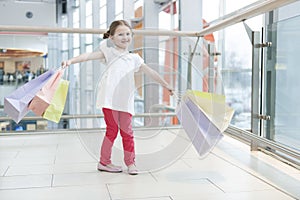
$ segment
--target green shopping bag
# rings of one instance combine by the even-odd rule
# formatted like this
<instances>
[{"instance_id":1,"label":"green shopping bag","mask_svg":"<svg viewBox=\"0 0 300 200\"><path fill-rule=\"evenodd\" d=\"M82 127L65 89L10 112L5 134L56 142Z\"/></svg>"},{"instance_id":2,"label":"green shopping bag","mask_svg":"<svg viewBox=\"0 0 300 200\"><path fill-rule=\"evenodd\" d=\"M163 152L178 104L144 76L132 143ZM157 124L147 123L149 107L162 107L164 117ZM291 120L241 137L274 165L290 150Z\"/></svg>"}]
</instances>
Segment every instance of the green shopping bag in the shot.
<instances>
[{"instance_id":1,"label":"green shopping bag","mask_svg":"<svg viewBox=\"0 0 300 200\"><path fill-rule=\"evenodd\" d=\"M69 81L61 79L58 86L56 92L55 90L54 96L49 106L45 111L43 115L43 118L57 123L59 122L63 112L65 104L69 86Z\"/></svg>"}]
</instances>

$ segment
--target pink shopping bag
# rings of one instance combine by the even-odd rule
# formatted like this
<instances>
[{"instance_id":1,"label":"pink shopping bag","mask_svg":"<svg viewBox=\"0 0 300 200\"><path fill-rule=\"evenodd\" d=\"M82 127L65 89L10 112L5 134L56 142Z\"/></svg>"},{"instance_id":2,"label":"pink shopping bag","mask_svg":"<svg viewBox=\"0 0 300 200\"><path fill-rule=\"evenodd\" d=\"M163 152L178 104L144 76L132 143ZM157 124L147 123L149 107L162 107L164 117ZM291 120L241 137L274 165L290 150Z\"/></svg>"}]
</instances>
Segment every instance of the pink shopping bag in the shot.
<instances>
[{"instance_id":1,"label":"pink shopping bag","mask_svg":"<svg viewBox=\"0 0 300 200\"><path fill-rule=\"evenodd\" d=\"M36 115L40 116L44 115L43 114L50 104L51 100L52 100L59 83L64 72L64 69L59 69L61 70L57 70L53 76L51 78L41 89L34 97L30 103L29 102L28 108L33 111Z\"/></svg>"},{"instance_id":2,"label":"pink shopping bag","mask_svg":"<svg viewBox=\"0 0 300 200\"><path fill-rule=\"evenodd\" d=\"M37 78L33 79L17 89L15 91L4 98L4 112L9 116L17 123L27 114L29 110L28 107L29 102L30 102L38 91L42 88L55 72L52 70L48 70L48 71L37 77Z\"/></svg>"}]
</instances>

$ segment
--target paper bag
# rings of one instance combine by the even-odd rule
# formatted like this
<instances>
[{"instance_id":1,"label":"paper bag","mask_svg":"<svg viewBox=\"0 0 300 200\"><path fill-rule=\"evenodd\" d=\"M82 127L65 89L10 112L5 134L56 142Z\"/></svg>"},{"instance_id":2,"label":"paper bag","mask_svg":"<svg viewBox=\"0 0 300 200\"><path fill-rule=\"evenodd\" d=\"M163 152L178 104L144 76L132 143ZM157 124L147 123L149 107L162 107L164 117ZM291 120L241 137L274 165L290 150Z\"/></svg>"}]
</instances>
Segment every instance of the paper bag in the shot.
<instances>
[{"instance_id":1,"label":"paper bag","mask_svg":"<svg viewBox=\"0 0 300 200\"><path fill-rule=\"evenodd\" d=\"M59 69L61 70L57 70L56 72L46 84L42 87L40 91L37 92L37 93L29 104L28 108L33 111L36 115L41 116L43 114L50 104L50 103L53 98L55 92L57 88L61 78L63 76L64 70L65 69Z\"/></svg>"},{"instance_id":2,"label":"paper bag","mask_svg":"<svg viewBox=\"0 0 300 200\"><path fill-rule=\"evenodd\" d=\"M43 119L44 118L57 123L59 122L63 112L65 104L69 86L69 81L61 79L58 86L53 98L49 106L45 111L43 115Z\"/></svg>"},{"instance_id":3,"label":"paper bag","mask_svg":"<svg viewBox=\"0 0 300 200\"><path fill-rule=\"evenodd\" d=\"M41 75L34 79L33 79L22 86L20 87L12 93L4 98L4 112L10 117L17 123L27 114L29 110L28 107L29 102L32 100L35 95L46 83L51 77L54 73L54 71L53 70L49 70Z\"/></svg>"},{"instance_id":4,"label":"paper bag","mask_svg":"<svg viewBox=\"0 0 300 200\"><path fill-rule=\"evenodd\" d=\"M213 148L223 136L222 132L217 128L196 104L188 98L186 98L181 102L179 103L176 109L176 113L179 120L183 128L187 134L196 150L197 150L198 154L202 157L206 156Z\"/></svg>"},{"instance_id":5,"label":"paper bag","mask_svg":"<svg viewBox=\"0 0 300 200\"><path fill-rule=\"evenodd\" d=\"M189 99L194 102L195 105L197 105L213 124L222 132L224 132L228 127L232 118L234 113L234 109L233 109L226 104L224 95L215 94L206 92L202 92L194 90L188 90L184 95L182 98L184 100L188 98Z\"/></svg>"}]
</instances>

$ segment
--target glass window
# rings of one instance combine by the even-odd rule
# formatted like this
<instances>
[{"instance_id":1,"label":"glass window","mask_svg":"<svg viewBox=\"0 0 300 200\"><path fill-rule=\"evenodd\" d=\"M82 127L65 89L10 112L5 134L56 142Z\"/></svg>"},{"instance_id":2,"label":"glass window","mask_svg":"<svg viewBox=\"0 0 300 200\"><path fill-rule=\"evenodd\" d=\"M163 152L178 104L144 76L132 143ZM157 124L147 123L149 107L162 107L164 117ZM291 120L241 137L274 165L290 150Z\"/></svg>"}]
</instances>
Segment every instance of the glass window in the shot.
<instances>
[{"instance_id":1,"label":"glass window","mask_svg":"<svg viewBox=\"0 0 300 200\"><path fill-rule=\"evenodd\" d=\"M241 8L245 7L252 4L252 3L259 2L259 0L245 0L241 1L231 0L225 0L226 7L226 11L225 14L231 13L232 12L241 10ZM210 2L212 2L211 0Z\"/></svg>"},{"instance_id":2,"label":"glass window","mask_svg":"<svg viewBox=\"0 0 300 200\"><path fill-rule=\"evenodd\" d=\"M123 0L116 0L115 5L115 12L116 14L122 12L123 12Z\"/></svg>"},{"instance_id":3,"label":"glass window","mask_svg":"<svg viewBox=\"0 0 300 200\"><path fill-rule=\"evenodd\" d=\"M94 16L90 15L86 17L86 28L93 28L93 17Z\"/></svg>"},{"instance_id":4,"label":"glass window","mask_svg":"<svg viewBox=\"0 0 300 200\"><path fill-rule=\"evenodd\" d=\"M68 51L63 51L62 54L62 60L68 60L69 58L69 56Z\"/></svg>"},{"instance_id":5,"label":"glass window","mask_svg":"<svg viewBox=\"0 0 300 200\"><path fill-rule=\"evenodd\" d=\"M80 46L80 35L78 34L73 34L73 48L79 48Z\"/></svg>"},{"instance_id":6,"label":"glass window","mask_svg":"<svg viewBox=\"0 0 300 200\"><path fill-rule=\"evenodd\" d=\"M107 0L100 0L100 7L106 6L107 2Z\"/></svg>"},{"instance_id":7,"label":"glass window","mask_svg":"<svg viewBox=\"0 0 300 200\"><path fill-rule=\"evenodd\" d=\"M86 34L86 44L92 44L93 40L93 35L91 34Z\"/></svg>"},{"instance_id":8,"label":"glass window","mask_svg":"<svg viewBox=\"0 0 300 200\"><path fill-rule=\"evenodd\" d=\"M86 52L93 52L94 50L93 49L93 45L87 45L86 48Z\"/></svg>"},{"instance_id":9,"label":"glass window","mask_svg":"<svg viewBox=\"0 0 300 200\"><path fill-rule=\"evenodd\" d=\"M73 14L73 27L75 28L79 28L79 20L80 22L79 17L79 8L75 8L77 9L74 9Z\"/></svg>"},{"instance_id":10,"label":"glass window","mask_svg":"<svg viewBox=\"0 0 300 200\"><path fill-rule=\"evenodd\" d=\"M74 5L75 7L79 7L80 3L80 0L74 0Z\"/></svg>"},{"instance_id":11,"label":"glass window","mask_svg":"<svg viewBox=\"0 0 300 200\"><path fill-rule=\"evenodd\" d=\"M68 34L66 33L62 33L62 50L67 50L68 48Z\"/></svg>"},{"instance_id":12,"label":"glass window","mask_svg":"<svg viewBox=\"0 0 300 200\"><path fill-rule=\"evenodd\" d=\"M118 14L117 14L115 18L115 20L122 20L123 18L123 12L122 12Z\"/></svg>"},{"instance_id":13,"label":"glass window","mask_svg":"<svg viewBox=\"0 0 300 200\"><path fill-rule=\"evenodd\" d=\"M88 0L86 3L86 28L93 28L93 11L92 13L93 9L92 0ZM92 36L91 34L87 34L86 37L86 43L92 43Z\"/></svg>"},{"instance_id":14,"label":"glass window","mask_svg":"<svg viewBox=\"0 0 300 200\"><path fill-rule=\"evenodd\" d=\"M203 4L202 8L202 13L203 19L204 19L208 22L212 21L219 18L220 14L221 14L220 11L222 12L220 8L220 6L219 1L215 1L206 0L202 1Z\"/></svg>"},{"instance_id":15,"label":"glass window","mask_svg":"<svg viewBox=\"0 0 300 200\"><path fill-rule=\"evenodd\" d=\"M62 22L62 27L68 27L68 19L67 15L62 15L62 19L61 24Z\"/></svg>"},{"instance_id":16,"label":"glass window","mask_svg":"<svg viewBox=\"0 0 300 200\"><path fill-rule=\"evenodd\" d=\"M74 75L78 77L79 79L79 73L80 71L79 64L75 64L74 67ZM80 49L78 48L74 48L73 51L73 56L75 57L79 55L80 55Z\"/></svg>"},{"instance_id":17,"label":"glass window","mask_svg":"<svg viewBox=\"0 0 300 200\"><path fill-rule=\"evenodd\" d=\"M140 7L144 5L144 1L142 0L136 0L134 4L134 8L135 10Z\"/></svg>"},{"instance_id":18,"label":"glass window","mask_svg":"<svg viewBox=\"0 0 300 200\"><path fill-rule=\"evenodd\" d=\"M276 23L272 24L267 27L268 35L267 41L273 42L271 48L266 48L266 52L265 56L266 64L265 72L266 76L265 93L266 93L265 104L265 113L270 116L270 120L265 121L265 137L298 150L300 150L300 136L299 132L300 128L299 118L300 114L300 106L299 101L300 97L299 88L300 81L298 72L300 72L298 59L299 53L300 39L299 35L300 31L299 25L300 21L300 17L298 16L289 19L280 21Z\"/></svg>"},{"instance_id":19,"label":"glass window","mask_svg":"<svg viewBox=\"0 0 300 200\"><path fill-rule=\"evenodd\" d=\"M93 14L92 10L93 12L93 9L92 0L88 0L86 3L86 16L89 16Z\"/></svg>"},{"instance_id":20,"label":"glass window","mask_svg":"<svg viewBox=\"0 0 300 200\"><path fill-rule=\"evenodd\" d=\"M100 24L100 28L107 28L107 8L106 4L102 6L101 5L99 12L99 13L100 21L99 19Z\"/></svg>"},{"instance_id":21,"label":"glass window","mask_svg":"<svg viewBox=\"0 0 300 200\"><path fill-rule=\"evenodd\" d=\"M251 101L252 57L252 46L243 24L244 23L239 23L212 34L213 39L216 46L216 51L221 52L221 56L217 56L215 65L216 71L215 77L216 87L222 87L222 89L225 94L227 103L236 110L231 123L240 128L247 129L251 129ZM227 15L229 16L240 11L258 0L233 1L235 0L225 0L223 1L203 1L203 19L208 23L218 19L222 16ZM260 31L263 22L262 15L256 17L246 21L247 25L254 31Z\"/></svg>"}]
</instances>

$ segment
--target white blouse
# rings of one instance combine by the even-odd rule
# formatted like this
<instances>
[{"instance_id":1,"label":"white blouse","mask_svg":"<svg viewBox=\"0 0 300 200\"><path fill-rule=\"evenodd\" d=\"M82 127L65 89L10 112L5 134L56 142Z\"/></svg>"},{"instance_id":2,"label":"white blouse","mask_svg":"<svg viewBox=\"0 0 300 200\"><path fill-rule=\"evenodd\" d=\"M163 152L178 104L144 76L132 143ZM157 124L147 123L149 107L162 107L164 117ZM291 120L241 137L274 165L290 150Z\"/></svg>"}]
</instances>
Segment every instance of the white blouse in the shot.
<instances>
[{"instance_id":1,"label":"white blouse","mask_svg":"<svg viewBox=\"0 0 300 200\"><path fill-rule=\"evenodd\" d=\"M144 62L144 61L137 53L121 52L116 49L113 45L110 39L106 39L100 43L100 49L103 53L105 58L104 64L107 66L101 78L98 86L98 90L96 107L99 109L103 108L107 108L120 111L127 112L133 115L134 113L134 98L135 90L134 73L138 71L140 67Z\"/></svg>"}]
</instances>

